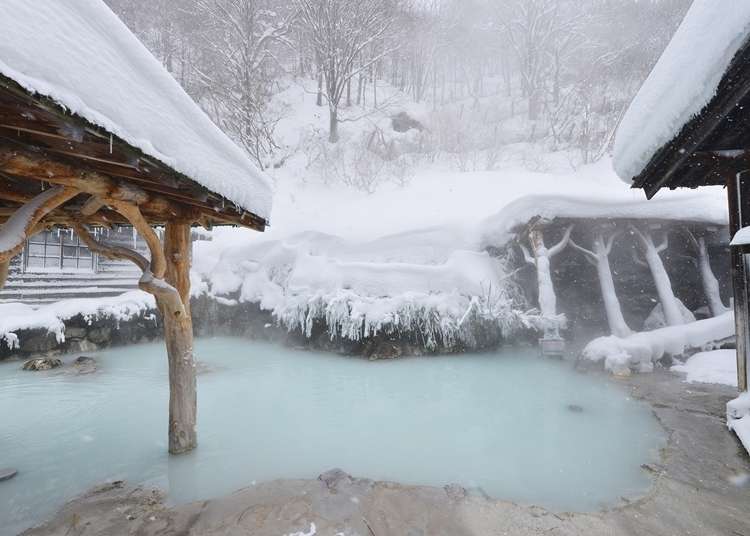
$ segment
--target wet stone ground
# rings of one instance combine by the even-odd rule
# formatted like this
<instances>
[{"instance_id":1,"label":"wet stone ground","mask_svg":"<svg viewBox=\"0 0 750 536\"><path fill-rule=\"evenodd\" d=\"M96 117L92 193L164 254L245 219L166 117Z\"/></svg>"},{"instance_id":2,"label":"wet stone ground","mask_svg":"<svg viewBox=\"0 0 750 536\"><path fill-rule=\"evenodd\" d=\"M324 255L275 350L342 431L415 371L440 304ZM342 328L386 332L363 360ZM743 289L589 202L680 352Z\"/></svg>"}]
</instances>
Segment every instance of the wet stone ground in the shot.
<instances>
[{"instance_id":1,"label":"wet stone ground","mask_svg":"<svg viewBox=\"0 0 750 536\"><path fill-rule=\"evenodd\" d=\"M69 503L49 523L23 533L29 536L56 535L209 535L298 536L394 536L597 535L651 535L750 536L750 460L735 437L726 430L725 403L736 394L733 389L715 385L684 384L676 373L659 372L621 380L638 397L648 401L670 437L659 462L647 468L655 474L655 484L645 497L620 507L597 513L553 513L540 508L476 496L455 485L443 488L417 487L353 478L340 471L329 471L316 480L283 480L254 485L225 497L173 507L166 507L161 492L115 483L100 487Z\"/></svg>"}]
</instances>

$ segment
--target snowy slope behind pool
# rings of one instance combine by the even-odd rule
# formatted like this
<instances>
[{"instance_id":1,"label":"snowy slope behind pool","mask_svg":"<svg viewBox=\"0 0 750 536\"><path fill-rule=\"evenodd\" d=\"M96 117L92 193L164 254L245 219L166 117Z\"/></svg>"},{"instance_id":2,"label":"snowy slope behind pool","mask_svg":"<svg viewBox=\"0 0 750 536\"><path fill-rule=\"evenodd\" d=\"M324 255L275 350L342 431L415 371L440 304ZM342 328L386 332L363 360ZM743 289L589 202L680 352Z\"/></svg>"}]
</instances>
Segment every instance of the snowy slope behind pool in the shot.
<instances>
[{"instance_id":1,"label":"snowy slope behind pool","mask_svg":"<svg viewBox=\"0 0 750 536\"><path fill-rule=\"evenodd\" d=\"M240 148L233 144L210 120L163 67L129 31L101 0L3 0L0 4L0 74L12 79L28 90L49 97L70 111L101 127L231 201L264 218L269 216L271 204L271 184Z\"/></svg>"},{"instance_id":2,"label":"snowy slope behind pool","mask_svg":"<svg viewBox=\"0 0 750 536\"><path fill-rule=\"evenodd\" d=\"M666 207L670 209L665 217L717 223L727 223L726 197L721 187L709 187L696 192L688 190L662 192L648 204L642 191L632 189L618 178L613 169L611 159L605 159L577 170L557 169L546 172L533 172L514 165L492 172L456 172L437 165L424 168L405 186L385 185L370 195L343 186L300 181L288 175L285 169L271 170L277 181L272 225L263 236L246 235L256 240L286 238L309 230L342 237L359 242L368 242L387 235L395 235L428 228L472 228L478 240L480 234L475 228L485 227L487 218L506 218L509 213L503 210L520 198L541 195L551 198L575 198L579 205L601 205L600 213L606 213L616 202L623 210L638 210L636 216L657 215ZM684 200L690 200L683 207L679 204Z\"/></svg>"}]
</instances>

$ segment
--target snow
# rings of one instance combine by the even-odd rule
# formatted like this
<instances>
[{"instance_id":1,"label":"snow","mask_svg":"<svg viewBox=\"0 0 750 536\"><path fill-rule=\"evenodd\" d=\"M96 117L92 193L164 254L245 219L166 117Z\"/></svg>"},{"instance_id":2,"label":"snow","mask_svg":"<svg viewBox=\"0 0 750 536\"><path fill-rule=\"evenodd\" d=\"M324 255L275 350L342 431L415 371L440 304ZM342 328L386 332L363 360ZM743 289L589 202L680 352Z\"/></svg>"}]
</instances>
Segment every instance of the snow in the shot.
<instances>
[{"instance_id":1,"label":"snow","mask_svg":"<svg viewBox=\"0 0 750 536\"><path fill-rule=\"evenodd\" d=\"M65 320L81 315L88 321L97 318L110 317L117 321L124 321L144 312L155 308L154 298L149 294L138 290L127 292L117 297L101 298L81 298L64 300L54 303L37 307L18 303L0 304L0 341L4 341L11 348L17 347L18 341L16 332L23 330L36 329L45 329L56 336L58 342L63 342L65 338Z\"/></svg>"},{"instance_id":2,"label":"snow","mask_svg":"<svg viewBox=\"0 0 750 536\"><path fill-rule=\"evenodd\" d=\"M665 318L663 310L662 304L658 303L652 310L644 322L643 327L644 331L650 331L661 328L666 327L668 323ZM675 297L674 300L679 311L679 315L682 320L676 324L685 324L693 322L696 320L695 315L686 307L682 301Z\"/></svg>"},{"instance_id":3,"label":"snow","mask_svg":"<svg viewBox=\"0 0 750 536\"><path fill-rule=\"evenodd\" d=\"M315 536L317 533L316 524L311 522L309 532L305 531L301 531L292 533L286 536Z\"/></svg>"},{"instance_id":4,"label":"snow","mask_svg":"<svg viewBox=\"0 0 750 536\"><path fill-rule=\"evenodd\" d=\"M273 314L280 324L309 333L316 319L327 321L332 334L357 340L364 335L415 328L426 333L429 342L440 336L449 341L461 341L468 335L469 317L490 321L507 333L520 326L546 327L538 312L519 299L506 263L485 253L486 246L504 247L532 217L675 219L725 225L727 221L726 203L720 188L706 188L700 193L670 192L659 201L645 201L617 178L608 159L575 171L530 172L513 164L498 172L452 172L438 166L422 170L405 186L387 185L368 195L336 184L326 185L293 177L294 166L271 171L279 177L274 207L274 226L263 235L239 229L217 229L207 234L212 240L195 243L193 289L202 280L201 292L233 302L254 302ZM527 195L543 189L550 195Z\"/></svg>"},{"instance_id":5,"label":"snow","mask_svg":"<svg viewBox=\"0 0 750 536\"><path fill-rule=\"evenodd\" d=\"M219 130L161 65L101 0L77 0L73 2L54 0L4 0L0 5L0 73L15 81L28 90L50 98L71 112L83 117L243 208L267 219L270 213L272 196L271 182L254 164L245 153Z\"/></svg>"},{"instance_id":6,"label":"snow","mask_svg":"<svg viewBox=\"0 0 750 536\"><path fill-rule=\"evenodd\" d=\"M593 361L604 361L605 368L615 374L627 374L631 371L648 372L653 369L653 364L665 355L680 356L690 349L709 349L717 343L734 335L735 331L734 316L731 311L719 316L682 325L665 327L651 331L636 333L624 338L612 336L602 337L593 340L583 349L583 357Z\"/></svg>"},{"instance_id":7,"label":"snow","mask_svg":"<svg viewBox=\"0 0 750 536\"><path fill-rule=\"evenodd\" d=\"M736 433L746 450L750 453L750 392L744 392L737 398L727 403L727 420L728 428Z\"/></svg>"},{"instance_id":8,"label":"snow","mask_svg":"<svg viewBox=\"0 0 750 536\"><path fill-rule=\"evenodd\" d=\"M707 196L694 194L676 197L672 196L650 201L642 200L619 200L615 195L598 197L587 195L570 196L550 195L531 195L515 200L494 216L487 219L483 226L485 230L482 237L482 244L500 247L512 239L518 229L536 216L546 219L562 218L621 219L639 220L643 219L670 220L710 223L725 226L728 222L726 208L714 200L712 195Z\"/></svg>"},{"instance_id":9,"label":"snow","mask_svg":"<svg viewBox=\"0 0 750 536\"><path fill-rule=\"evenodd\" d=\"M315 320L325 320L331 337L338 336L354 341L383 332L390 333L411 329L422 333L428 349L443 341L447 345L466 340L471 336L464 321L469 313L496 322L501 330L509 331L525 322L523 313L515 310L503 262L478 249L472 234L459 229L437 227L429 229L385 237L374 241L356 242L320 233L304 233L282 240L258 241L236 246L232 238L196 243L194 247L194 269L208 284L212 296L238 295L240 302L257 302L262 309L271 311L279 323L291 330L298 329L310 337Z\"/></svg>"},{"instance_id":10,"label":"snow","mask_svg":"<svg viewBox=\"0 0 750 536\"><path fill-rule=\"evenodd\" d=\"M729 246L741 246L750 244L750 226L748 227L744 227L737 231L731 241Z\"/></svg>"},{"instance_id":11,"label":"snow","mask_svg":"<svg viewBox=\"0 0 750 536\"><path fill-rule=\"evenodd\" d=\"M732 419L728 421L728 425L729 429L735 432L748 453L750 453L750 414L740 419Z\"/></svg>"},{"instance_id":12,"label":"snow","mask_svg":"<svg viewBox=\"0 0 750 536\"><path fill-rule=\"evenodd\" d=\"M686 377L685 381L689 383L713 383L722 384L737 387L737 355L736 350L715 350L707 352L700 352L690 357L685 363L672 366L671 371L686 373Z\"/></svg>"},{"instance_id":13,"label":"snow","mask_svg":"<svg viewBox=\"0 0 750 536\"><path fill-rule=\"evenodd\" d=\"M614 172L609 157L598 162L573 171L561 165L544 172L529 171L514 162L496 171L456 172L441 163L420 168L407 185L385 184L370 195L335 183L323 184L310 178L310 172L301 164L291 161L283 168L268 171L276 180L273 226L257 239L281 238L307 231L315 231L354 240L372 240L383 236L437 226L480 226L495 215L498 221L490 226L496 230L497 242L507 242L507 228L526 223L533 215L571 217L581 216L602 217L665 218L728 225L725 191L720 187L706 187L697 192L689 191L664 192L658 200L645 201L642 194L622 183ZM527 200L520 205L515 205L521 197Z\"/></svg>"},{"instance_id":14,"label":"snow","mask_svg":"<svg viewBox=\"0 0 750 536\"><path fill-rule=\"evenodd\" d=\"M744 417L750 415L750 392L743 392L738 398L734 399L727 403L727 413L730 418L735 419L739 419Z\"/></svg>"},{"instance_id":15,"label":"snow","mask_svg":"<svg viewBox=\"0 0 750 536\"><path fill-rule=\"evenodd\" d=\"M673 139L682 128L709 103L714 96L722 77L734 56L745 42L750 30L750 1L737 1L695 0L673 38L627 111L619 127L614 147L614 163L616 171L623 180L628 182L641 173L658 150Z\"/></svg>"}]
</instances>

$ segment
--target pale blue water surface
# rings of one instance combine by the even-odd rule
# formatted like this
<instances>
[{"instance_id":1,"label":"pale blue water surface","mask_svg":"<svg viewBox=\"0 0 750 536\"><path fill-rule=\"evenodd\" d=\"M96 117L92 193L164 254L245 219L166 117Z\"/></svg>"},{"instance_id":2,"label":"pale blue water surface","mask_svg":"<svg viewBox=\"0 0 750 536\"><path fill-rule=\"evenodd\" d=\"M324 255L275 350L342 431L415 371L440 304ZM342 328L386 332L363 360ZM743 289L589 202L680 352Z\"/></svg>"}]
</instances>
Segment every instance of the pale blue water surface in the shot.
<instances>
[{"instance_id":1,"label":"pale blue water surface","mask_svg":"<svg viewBox=\"0 0 750 536\"><path fill-rule=\"evenodd\" d=\"M100 372L79 377L63 371L23 372L19 361L0 363L0 466L19 469L18 477L0 484L0 533L13 534L49 516L68 499L105 480L120 479L164 487L173 502L210 498L259 482L280 478L310 478L337 466L356 476L440 486L450 483L479 488L492 497L542 505L557 510L594 510L646 492L652 481L640 465L657 460L665 436L646 405L630 398L614 379L577 373L569 363L539 359L534 350L508 349L489 354L405 359L380 362L296 350L235 338L197 340L196 355L213 370L199 376L199 448L192 454L170 458L166 453L168 389L165 350L162 343L111 349L96 354ZM571 411L570 405L580 406L584 411Z\"/></svg>"}]
</instances>

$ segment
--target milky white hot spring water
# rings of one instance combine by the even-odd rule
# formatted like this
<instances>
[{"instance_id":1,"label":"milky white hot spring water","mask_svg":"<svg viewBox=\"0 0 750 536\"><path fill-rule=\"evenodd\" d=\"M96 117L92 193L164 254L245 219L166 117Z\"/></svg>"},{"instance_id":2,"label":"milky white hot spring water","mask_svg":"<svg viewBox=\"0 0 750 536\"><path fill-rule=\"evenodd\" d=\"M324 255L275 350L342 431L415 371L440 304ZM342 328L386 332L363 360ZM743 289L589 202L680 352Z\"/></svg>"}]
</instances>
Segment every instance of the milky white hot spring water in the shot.
<instances>
[{"instance_id":1,"label":"milky white hot spring water","mask_svg":"<svg viewBox=\"0 0 750 536\"><path fill-rule=\"evenodd\" d=\"M171 502L182 502L219 496L256 482L282 478L310 478L337 466L356 476L438 486L453 483L480 489L489 496L564 510L593 510L645 492L651 483L641 464L656 461L665 437L646 405L632 399L614 380L577 373L569 363L539 359L533 349L508 349L488 354L404 359L379 362L290 349L231 337L197 340L196 357L210 368L198 378L198 449L190 454L171 458L166 452L168 393L167 366L163 343L111 349L97 354L99 372L82 376L71 375L73 355L66 359L66 368L45 372L23 372L19 361L0 363L0 466L19 469L16 478L0 483L0 530L12 534L51 515L66 500L105 480L120 479L159 486L168 490Z\"/></svg>"}]
</instances>

